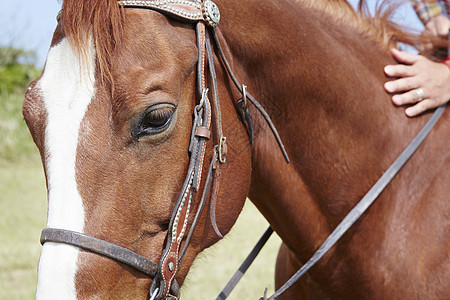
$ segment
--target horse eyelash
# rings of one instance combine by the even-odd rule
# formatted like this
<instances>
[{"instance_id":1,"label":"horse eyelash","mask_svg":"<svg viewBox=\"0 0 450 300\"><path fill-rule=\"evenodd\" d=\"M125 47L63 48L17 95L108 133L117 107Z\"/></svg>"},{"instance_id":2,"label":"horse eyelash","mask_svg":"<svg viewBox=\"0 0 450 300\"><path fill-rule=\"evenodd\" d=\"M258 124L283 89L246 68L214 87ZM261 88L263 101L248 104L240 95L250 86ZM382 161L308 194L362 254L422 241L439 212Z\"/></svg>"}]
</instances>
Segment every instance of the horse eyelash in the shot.
<instances>
[{"instance_id":1,"label":"horse eyelash","mask_svg":"<svg viewBox=\"0 0 450 300\"><path fill-rule=\"evenodd\" d=\"M156 108L148 110L144 113L141 119L136 127L132 130L131 134L133 138L138 139L142 137L142 136L156 134L160 133L166 129L172 120L175 109L174 107L159 107L161 108ZM147 121L152 114L157 119L163 120L168 119L160 126L156 128L150 126L152 125L148 126L144 123L151 123Z\"/></svg>"}]
</instances>

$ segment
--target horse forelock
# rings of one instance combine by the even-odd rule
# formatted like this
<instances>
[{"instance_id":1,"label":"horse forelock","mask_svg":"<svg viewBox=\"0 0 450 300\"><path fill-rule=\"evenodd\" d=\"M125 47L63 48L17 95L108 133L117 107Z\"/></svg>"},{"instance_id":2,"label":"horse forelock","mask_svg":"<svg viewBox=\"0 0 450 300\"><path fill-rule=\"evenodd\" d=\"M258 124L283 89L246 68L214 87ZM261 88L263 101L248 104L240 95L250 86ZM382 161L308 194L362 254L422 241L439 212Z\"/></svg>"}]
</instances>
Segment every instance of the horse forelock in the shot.
<instances>
[{"instance_id":1,"label":"horse forelock","mask_svg":"<svg viewBox=\"0 0 450 300\"><path fill-rule=\"evenodd\" d=\"M81 65L85 65L88 53L87 52L89 39L92 38L96 51L96 63L99 71L101 80L112 85L113 83L111 71L112 57L116 48L119 46L123 31L124 15L116 0L92 0L88 1L70 0L64 0L61 13L61 23L65 34L79 58Z\"/></svg>"}]
</instances>

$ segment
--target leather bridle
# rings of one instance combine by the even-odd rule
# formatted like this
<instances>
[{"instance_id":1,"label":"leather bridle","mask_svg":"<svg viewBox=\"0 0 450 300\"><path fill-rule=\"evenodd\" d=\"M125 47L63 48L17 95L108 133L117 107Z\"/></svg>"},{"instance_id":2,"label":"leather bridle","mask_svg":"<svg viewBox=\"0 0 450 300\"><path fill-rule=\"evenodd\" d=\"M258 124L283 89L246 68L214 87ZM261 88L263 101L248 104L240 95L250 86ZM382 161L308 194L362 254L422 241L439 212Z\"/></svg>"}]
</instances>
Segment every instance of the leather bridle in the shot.
<instances>
[{"instance_id":1,"label":"leather bridle","mask_svg":"<svg viewBox=\"0 0 450 300\"><path fill-rule=\"evenodd\" d=\"M213 60L211 35L217 51L226 70L242 97L235 105L249 136L250 144L253 139L253 127L247 104L247 100L255 106L264 118L272 132L286 161L290 162L279 135L270 118L262 107L246 90L246 86L240 84L227 62L214 29L220 21L220 14L216 5L211 0L151 0L147 1L121 0L117 2L124 7L145 8L154 10L183 21L197 23L196 27L198 51L198 87L201 99L194 109L194 119L189 149L190 159L187 175L171 216L166 243L158 264L142 256L122 247L84 234L63 229L46 228L42 231L41 243L50 242L69 244L116 260L146 274L153 279L149 292L150 300L159 299L178 299L180 287L175 278L183 261L188 246L208 198L209 202L211 224L218 235L222 237L215 220L215 203L217 198L221 165L225 163L227 151L226 138L223 134L216 75ZM424 127L403 152L348 215L344 219L324 242L307 263L300 268L284 285L269 298L265 295L262 299L275 299L302 277L343 235L363 214L377 198L418 148L441 116L446 104L437 109ZM200 201L187 235L186 231L190 214L200 186L207 141L211 139L211 123L214 116L216 130L214 138L215 143ZM240 269L217 299L225 299L242 276L241 267ZM269 228L244 264L246 269L273 230ZM205 65L208 65L212 86L212 105L209 99L206 83L207 70Z\"/></svg>"},{"instance_id":2,"label":"leather bridle","mask_svg":"<svg viewBox=\"0 0 450 300\"><path fill-rule=\"evenodd\" d=\"M227 141L223 133L217 82L213 59L211 35L222 62L232 80L243 97L235 105L247 130L251 144L253 137L253 128L247 104L247 100L255 106L264 118L272 131L287 162L290 162L281 140L269 116L262 107L246 90L245 85L241 85L231 70L222 50L214 28L219 23L220 15L218 7L211 0L157 0L143 1L125 0L117 2L124 7L152 9L182 21L196 23L196 30L198 50L198 64L197 68L198 84L198 91L201 95L201 99L194 109L194 118L189 148L190 158L187 174L173 210L168 229L166 243L158 264L142 256L122 247L84 234L63 229L47 228L42 231L41 238L41 243L51 242L68 244L114 259L146 274L153 279L149 292L150 299L177 299L179 294L179 285L175 278L181 266L190 241L208 199L211 223L216 233L222 237L215 220L215 204L218 193L221 165L226 162L227 148ZM194 202L201 185L207 141L211 139L215 144L199 203L191 224L187 225L194 206ZM212 104L210 100L209 91L206 81L208 69L212 84ZM211 138L211 124L214 117L215 124L215 135Z\"/></svg>"}]
</instances>

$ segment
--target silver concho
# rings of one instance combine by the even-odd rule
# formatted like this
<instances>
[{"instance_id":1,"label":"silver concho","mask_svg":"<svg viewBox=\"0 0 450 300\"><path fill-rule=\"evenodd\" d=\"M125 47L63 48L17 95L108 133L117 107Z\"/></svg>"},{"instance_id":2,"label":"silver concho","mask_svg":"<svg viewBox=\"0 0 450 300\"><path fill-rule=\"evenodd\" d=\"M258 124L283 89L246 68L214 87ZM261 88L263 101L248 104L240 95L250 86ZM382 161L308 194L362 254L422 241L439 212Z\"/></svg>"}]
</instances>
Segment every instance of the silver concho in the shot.
<instances>
[{"instance_id":1,"label":"silver concho","mask_svg":"<svg viewBox=\"0 0 450 300\"><path fill-rule=\"evenodd\" d=\"M218 6L213 2L209 0L208 0L204 2L203 11L203 16L205 21L209 26L213 27L217 26L220 20L220 12Z\"/></svg>"}]
</instances>

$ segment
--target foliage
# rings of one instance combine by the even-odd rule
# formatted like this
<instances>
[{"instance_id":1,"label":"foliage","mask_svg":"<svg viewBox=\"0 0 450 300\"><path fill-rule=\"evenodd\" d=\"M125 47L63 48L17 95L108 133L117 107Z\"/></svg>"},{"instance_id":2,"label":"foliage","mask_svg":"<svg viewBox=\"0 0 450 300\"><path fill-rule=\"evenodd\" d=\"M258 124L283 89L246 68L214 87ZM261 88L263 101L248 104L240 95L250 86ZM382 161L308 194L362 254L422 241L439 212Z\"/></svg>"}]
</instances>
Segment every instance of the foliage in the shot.
<instances>
[{"instance_id":1,"label":"foliage","mask_svg":"<svg viewBox=\"0 0 450 300\"><path fill-rule=\"evenodd\" d=\"M0 299L12 299L17 300L24 299L33 299L36 287L37 268L41 247L39 241L40 231L45 227L46 213L46 192L45 179L40 161L37 159L32 161L12 163L0 160L0 209L1 213L0 224L0 268Z\"/></svg>"},{"instance_id":2,"label":"foliage","mask_svg":"<svg viewBox=\"0 0 450 300\"><path fill-rule=\"evenodd\" d=\"M22 116L22 106L26 88L31 81L39 76L39 72L31 62L34 54L26 51L9 47L4 48L0 48L0 160L14 161L32 156L37 156L37 150L31 138Z\"/></svg>"},{"instance_id":3,"label":"foliage","mask_svg":"<svg viewBox=\"0 0 450 300\"><path fill-rule=\"evenodd\" d=\"M0 48L0 93L11 93L16 92L19 90L24 90L29 83L34 79L38 77L39 72L31 62L34 60L34 52L18 49L11 47Z\"/></svg>"},{"instance_id":4,"label":"foliage","mask_svg":"<svg viewBox=\"0 0 450 300\"><path fill-rule=\"evenodd\" d=\"M23 119L21 110L24 97L24 92L18 92L10 94L2 92L4 93L0 93L0 160L15 161L32 158L36 158L38 155L38 151L33 142L30 134Z\"/></svg>"}]
</instances>

